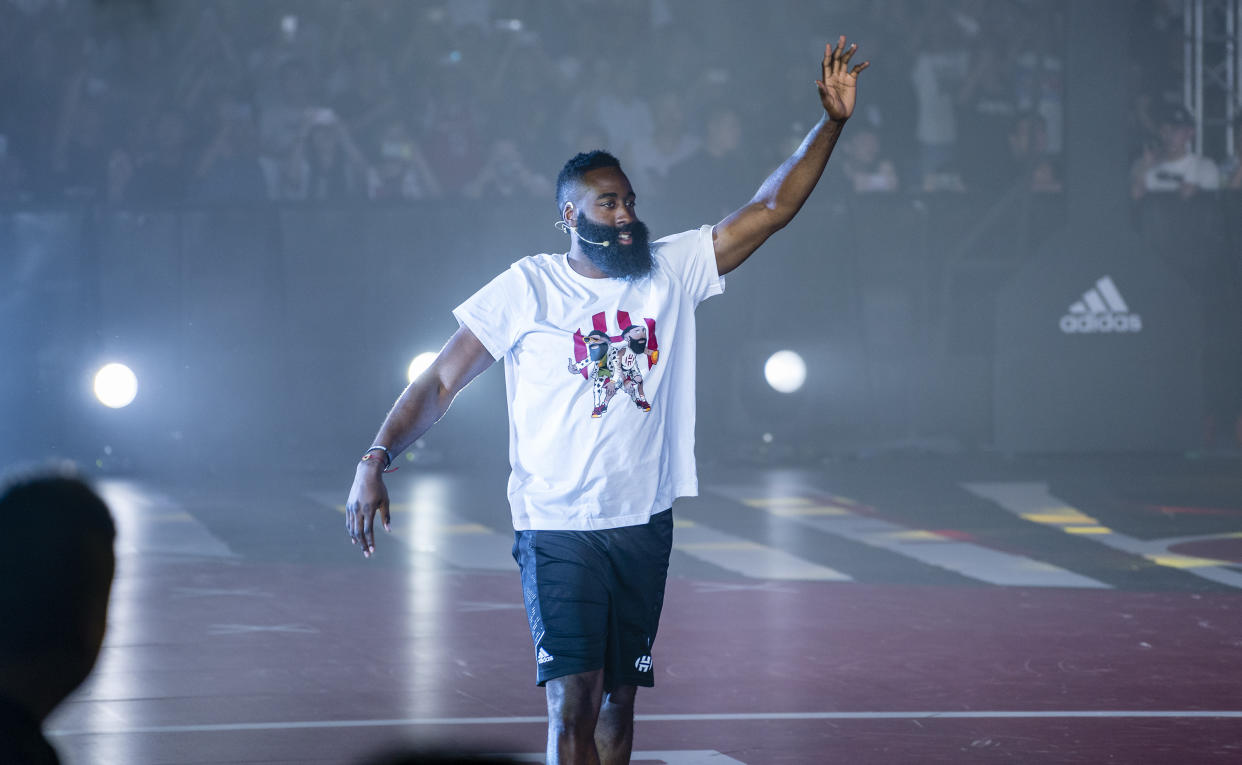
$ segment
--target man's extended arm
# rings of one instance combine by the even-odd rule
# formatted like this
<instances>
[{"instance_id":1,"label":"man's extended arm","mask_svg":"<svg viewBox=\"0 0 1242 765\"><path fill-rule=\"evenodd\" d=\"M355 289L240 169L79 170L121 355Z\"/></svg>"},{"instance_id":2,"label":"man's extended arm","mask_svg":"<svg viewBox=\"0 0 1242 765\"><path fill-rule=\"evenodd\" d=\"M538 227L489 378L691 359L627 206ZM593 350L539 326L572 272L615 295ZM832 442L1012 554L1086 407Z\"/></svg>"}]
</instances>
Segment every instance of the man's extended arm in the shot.
<instances>
[{"instance_id":1,"label":"man's extended arm","mask_svg":"<svg viewBox=\"0 0 1242 765\"><path fill-rule=\"evenodd\" d=\"M820 178L845 123L854 110L857 77L870 63L866 62L849 69L849 61L856 51L857 45L845 46L845 36L840 36L836 49L826 45L823 63L823 79L816 82L825 113L792 156L771 174L748 203L713 227L713 241L718 273L724 275L739 266L770 236L789 222L803 205Z\"/></svg>"},{"instance_id":2,"label":"man's extended arm","mask_svg":"<svg viewBox=\"0 0 1242 765\"><path fill-rule=\"evenodd\" d=\"M471 331L463 326L451 338L428 369L405 389L387 416L372 444L384 445L394 459L443 416L456 394L494 362L493 357ZM346 506L346 526L353 544L362 543L363 554L368 557L374 552L373 522L375 514L379 512L385 529L389 529L391 520L387 492L382 479L384 460L370 459L359 462Z\"/></svg>"}]
</instances>

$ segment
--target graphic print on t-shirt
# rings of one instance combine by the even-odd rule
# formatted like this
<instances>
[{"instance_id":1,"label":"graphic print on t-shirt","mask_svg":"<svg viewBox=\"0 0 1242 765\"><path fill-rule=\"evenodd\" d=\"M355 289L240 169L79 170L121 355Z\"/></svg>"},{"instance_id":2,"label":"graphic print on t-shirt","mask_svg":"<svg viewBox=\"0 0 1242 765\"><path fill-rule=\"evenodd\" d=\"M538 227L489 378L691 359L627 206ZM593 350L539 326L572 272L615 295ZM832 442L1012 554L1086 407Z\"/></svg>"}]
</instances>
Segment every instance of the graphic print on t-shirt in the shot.
<instances>
[{"instance_id":1,"label":"graphic print on t-shirt","mask_svg":"<svg viewBox=\"0 0 1242 765\"><path fill-rule=\"evenodd\" d=\"M655 318L644 318L641 323L633 323L628 312L619 309L616 313L616 324L621 330L619 335L609 335L606 312L596 313L592 318L593 329L584 334L580 329L574 333L574 357L570 359L568 367L571 373L581 375L592 384L593 402L592 418L599 418L605 413L618 390L625 392L637 408L644 412L652 410L643 386L643 370L639 360L645 359L645 365L648 370L658 362L659 354Z\"/></svg>"}]
</instances>

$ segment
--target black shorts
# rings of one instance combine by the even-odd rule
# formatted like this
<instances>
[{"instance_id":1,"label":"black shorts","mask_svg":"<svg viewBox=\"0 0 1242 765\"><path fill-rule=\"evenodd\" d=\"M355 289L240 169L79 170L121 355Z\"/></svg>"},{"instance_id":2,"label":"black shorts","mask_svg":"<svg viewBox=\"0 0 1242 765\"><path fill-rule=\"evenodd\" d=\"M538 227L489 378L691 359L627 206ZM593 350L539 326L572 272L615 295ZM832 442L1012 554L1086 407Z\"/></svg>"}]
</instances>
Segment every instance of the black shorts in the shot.
<instances>
[{"instance_id":1,"label":"black shorts","mask_svg":"<svg viewBox=\"0 0 1242 765\"><path fill-rule=\"evenodd\" d=\"M562 676L603 669L605 691L628 685L649 687L654 684L651 648L656 636L663 600L672 540L672 509L653 515L645 525L590 531L516 531L513 554L520 568L526 610L535 650L538 686Z\"/></svg>"}]
</instances>

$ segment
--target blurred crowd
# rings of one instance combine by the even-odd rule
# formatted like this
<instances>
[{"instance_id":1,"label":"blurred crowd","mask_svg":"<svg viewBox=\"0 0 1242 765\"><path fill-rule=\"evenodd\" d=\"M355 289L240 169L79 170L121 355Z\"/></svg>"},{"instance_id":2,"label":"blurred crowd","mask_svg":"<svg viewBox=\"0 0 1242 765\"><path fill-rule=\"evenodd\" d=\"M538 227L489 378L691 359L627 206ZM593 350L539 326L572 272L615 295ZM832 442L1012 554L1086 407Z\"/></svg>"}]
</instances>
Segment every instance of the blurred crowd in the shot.
<instances>
[{"instance_id":1,"label":"blurred crowd","mask_svg":"<svg viewBox=\"0 0 1242 765\"><path fill-rule=\"evenodd\" d=\"M845 0L838 2L723 3L718 0L636 0L618 6L595 0L465 0L414 2L387 0L0 0L0 201L89 201L119 203L248 203L258 201L549 198L559 165L576 151L604 147L620 157L641 195L677 197L742 177L757 183L788 154L818 114L814 89L820 47L829 36L846 31L876 63L867 73L866 95L835 160L855 192L998 191L1018 185L1045 193L1061 187L1063 22L1059 3L1024 0ZM1150 115L1152 132L1135 162L1135 189L1154 190L1186 161L1162 121L1182 118L1169 110ZM1218 186L1242 181L1235 167L1214 169ZM1188 165L1195 183L1208 172Z\"/></svg>"}]
</instances>

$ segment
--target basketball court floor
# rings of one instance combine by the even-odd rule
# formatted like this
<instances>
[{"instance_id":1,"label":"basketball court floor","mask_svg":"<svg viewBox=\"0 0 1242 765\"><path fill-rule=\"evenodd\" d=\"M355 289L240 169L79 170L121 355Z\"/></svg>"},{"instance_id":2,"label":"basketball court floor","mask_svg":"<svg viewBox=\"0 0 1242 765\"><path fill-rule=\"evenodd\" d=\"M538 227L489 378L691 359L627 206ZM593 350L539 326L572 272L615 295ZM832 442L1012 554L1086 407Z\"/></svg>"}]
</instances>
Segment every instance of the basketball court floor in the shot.
<instances>
[{"instance_id":1,"label":"basketball court floor","mask_svg":"<svg viewBox=\"0 0 1242 765\"><path fill-rule=\"evenodd\" d=\"M1040 458L889 456L799 468L711 465L701 467L701 496L675 505L675 545L661 630L654 651L655 689L639 691L634 762L676 765L799 763L1242 763L1242 460L1168 457L1058 457ZM118 567L105 647L92 678L47 721L54 743L69 765L184 763L354 763L393 747L452 747L539 761L545 738L544 702L521 602L501 469L423 471L410 466L388 477L395 508L392 534L377 537L377 555L365 561L344 533L343 505L352 470L333 475L214 476L179 481L104 478L100 485L118 520Z\"/></svg>"}]
</instances>

